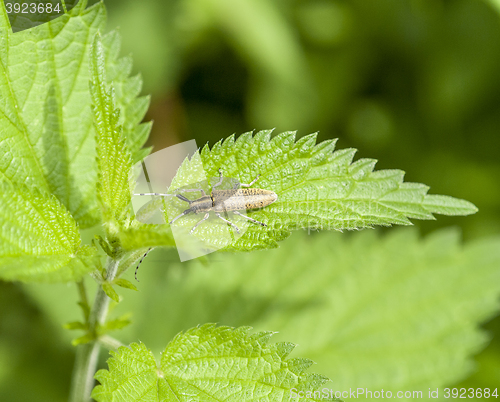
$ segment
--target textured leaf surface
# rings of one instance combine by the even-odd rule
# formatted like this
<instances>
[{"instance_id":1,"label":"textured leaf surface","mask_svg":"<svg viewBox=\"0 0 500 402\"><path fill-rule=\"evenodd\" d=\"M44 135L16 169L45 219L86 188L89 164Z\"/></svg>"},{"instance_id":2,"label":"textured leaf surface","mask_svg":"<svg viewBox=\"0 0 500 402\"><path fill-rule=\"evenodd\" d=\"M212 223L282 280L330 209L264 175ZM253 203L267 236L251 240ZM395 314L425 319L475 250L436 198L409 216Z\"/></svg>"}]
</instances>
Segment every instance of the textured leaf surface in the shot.
<instances>
[{"instance_id":1,"label":"textured leaf surface","mask_svg":"<svg viewBox=\"0 0 500 402\"><path fill-rule=\"evenodd\" d=\"M140 401L211 401L239 402L250 401L290 401L292 387L298 391L313 391L326 382L326 378L319 375L305 373L313 361L297 358L289 359L288 354L294 349L294 345L288 343L268 344L271 334L264 332L251 335L248 327L233 328L206 325L178 334L165 350L158 366L153 355L144 344L132 344L128 347L120 347L117 352L111 352L113 357L108 361L109 370L101 370L95 375L101 384L94 389L92 397L99 402ZM320 400L332 400L325 398L319 399L301 398L305 401Z\"/></svg>"},{"instance_id":2,"label":"textured leaf surface","mask_svg":"<svg viewBox=\"0 0 500 402\"><path fill-rule=\"evenodd\" d=\"M131 337L147 340L151 348L160 349L165 333L157 334L148 316L163 317L172 334L198 322L216 321L224 325L252 325L258 329L271 328L279 333L276 337L289 340L300 345L300 355L313 359L317 364L315 371L325 374L333 381L332 389L341 391L359 387L374 390L403 390L424 389L449 386L466 377L474 370L472 355L484 347L487 336L477 325L499 313L500 279L500 237L488 238L462 245L456 231L440 231L421 240L416 230L398 229L383 238L370 231L353 234L322 233L309 236L297 232L277 250L250 253L245 255L221 255L209 267L194 265L187 271L185 264L178 264L165 273L163 265L155 278L148 278L149 269L143 269L141 281L153 297L131 300L131 305L142 304L133 314L138 319L136 331ZM171 305L184 306L172 309Z\"/></svg>"},{"instance_id":3,"label":"textured leaf surface","mask_svg":"<svg viewBox=\"0 0 500 402\"><path fill-rule=\"evenodd\" d=\"M0 162L0 177L10 182L42 188L54 194L75 218L81 227L90 227L100 220L96 198L96 187L97 173L93 118L90 107L88 57L91 44L96 32L104 29L106 15L103 2L85 10L86 1L82 0L71 12L48 23L20 33L12 34L4 8L0 7L0 147L3 156ZM123 112L120 122L123 126L127 144L135 159L145 152L140 150L149 132L149 125L139 125L148 105L148 98L136 98L140 91L142 80L138 77L128 78L132 66L130 58L118 59L120 43L118 34L113 32L103 37L106 60L107 80L113 81L116 92L116 104Z\"/></svg>"},{"instance_id":4,"label":"textured leaf surface","mask_svg":"<svg viewBox=\"0 0 500 402\"><path fill-rule=\"evenodd\" d=\"M120 109L115 109L114 89L106 89L104 49L99 34L96 34L91 51L90 64L92 108L95 120L98 173L98 184L97 188L103 215L106 221L112 220L121 221L129 206L131 197L130 172L132 168L131 156L128 150L122 135L122 128L119 124Z\"/></svg>"},{"instance_id":5,"label":"textured leaf surface","mask_svg":"<svg viewBox=\"0 0 500 402\"><path fill-rule=\"evenodd\" d=\"M123 249L128 251L142 249L146 247L168 246L175 247L175 241L173 237L171 229L168 225L141 225L133 224L133 226L119 233L120 238L120 242Z\"/></svg>"},{"instance_id":6,"label":"textured leaf surface","mask_svg":"<svg viewBox=\"0 0 500 402\"><path fill-rule=\"evenodd\" d=\"M78 229L76 223L64 206L53 196L42 195L39 191L34 193L23 187L15 187L6 183L0 183L0 259L0 278L8 280L14 280L48 282L62 282L79 280L83 275L94 268L95 258L95 249L87 246L82 246Z\"/></svg>"},{"instance_id":7,"label":"textured leaf surface","mask_svg":"<svg viewBox=\"0 0 500 402\"><path fill-rule=\"evenodd\" d=\"M337 230L366 228L378 225L387 226L395 224L410 225L410 219L434 219L433 214L465 215L475 213L478 209L469 202L445 196L427 195L428 187L422 184L403 182L404 171L390 170L373 171L376 161L371 159L361 159L353 163L355 149L346 149L334 151L335 141L331 140L316 144L316 135L312 134L295 141L295 132L286 132L271 138L271 130L258 132L254 136L250 133L243 134L235 141L234 136L218 143L211 149L205 145L200 155L207 178L218 177L218 168L222 169L225 177L233 178L243 183L249 183L260 173L260 178L252 187L274 191L279 196L276 202L258 211L248 211L248 216L265 223L267 227L249 223L246 233L227 249L246 250L276 247L278 241L287 237L292 229L307 228L333 229ZM180 179L176 178L170 190L197 181L199 174L197 156L192 159L193 169L186 162L179 170ZM207 222L197 227L197 233L207 241L215 237L213 223ZM190 227L203 216L199 215L198 219L189 217L179 220L175 224ZM195 178L186 175L192 170Z\"/></svg>"}]
</instances>

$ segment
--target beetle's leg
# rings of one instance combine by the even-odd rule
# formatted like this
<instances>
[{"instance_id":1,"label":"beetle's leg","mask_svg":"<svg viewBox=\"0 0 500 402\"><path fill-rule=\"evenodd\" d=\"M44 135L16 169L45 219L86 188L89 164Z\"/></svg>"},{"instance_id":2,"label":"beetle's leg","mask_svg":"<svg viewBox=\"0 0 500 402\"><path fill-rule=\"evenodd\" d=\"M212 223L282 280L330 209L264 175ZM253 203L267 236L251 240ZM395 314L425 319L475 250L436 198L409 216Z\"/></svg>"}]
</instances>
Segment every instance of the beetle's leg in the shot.
<instances>
[{"instance_id":1,"label":"beetle's leg","mask_svg":"<svg viewBox=\"0 0 500 402\"><path fill-rule=\"evenodd\" d=\"M224 221L229 224L236 229L236 230L239 235L240 231L239 233L239 228L233 223L226 219L221 216L220 213L217 212L215 213L217 217L218 217Z\"/></svg>"},{"instance_id":2,"label":"beetle's leg","mask_svg":"<svg viewBox=\"0 0 500 402\"><path fill-rule=\"evenodd\" d=\"M221 185L223 181L222 171L223 170L219 168L219 182L212 186L212 190L213 189Z\"/></svg>"},{"instance_id":3,"label":"beetle's leg","mask_svg":"<svg viewBox=\"0 0 500 402\"><path fill-rule=\"evenodd\" d=\"M209 218L209 212L207 212L204 217L204 218L197 222L195 226L190 230L190 234L194 232L194 231L201 223Z\"/></svg>"},{"instance_id":4,"label":"beetle's leg","mask_svg":"<svg viewBox=\"0 0 500 402\"><path fill-rule=\"evenodd\" d=\"M265 227L268 226L265 223L258 221L243 214L242 214L238 211L232 211L236 214L255 223Z\"/></svg>"},{"instance_id":5,"label":"beetle's leg","mask_svg":"<svg viewBox=\"0 0 500 402\"><path fill-rule=\"evenodd\" d=\"M251 183L247 184L240 184L241 187L249 187L253 185L259 178L262 175L258 174L256 177Z\"/></svg>"},{"instance_id":6,"label":"beetle's leg","mask_svg":"<svg viewBox=\"0 0 500 402\"><path fill-rule=\"evenodd\" d=\"M186 210L176 217L170 222L168 223L171 225L178 219L181 217L190 213L194 211L190 208Z\"/></svg>"},{"instance_id":7,"label":"beetle's leg","mask_svg":"<svg viewBox=\"0 0 500 402\"><path fill-rule=\"evenodd\" d=\"M153 248L154 247L150 247L142 257L139 262L136 268L135 273L135 278L138 283L139 281L137 277L137 272L139 267L144 259Z\"/></svg>"}]
</instances>

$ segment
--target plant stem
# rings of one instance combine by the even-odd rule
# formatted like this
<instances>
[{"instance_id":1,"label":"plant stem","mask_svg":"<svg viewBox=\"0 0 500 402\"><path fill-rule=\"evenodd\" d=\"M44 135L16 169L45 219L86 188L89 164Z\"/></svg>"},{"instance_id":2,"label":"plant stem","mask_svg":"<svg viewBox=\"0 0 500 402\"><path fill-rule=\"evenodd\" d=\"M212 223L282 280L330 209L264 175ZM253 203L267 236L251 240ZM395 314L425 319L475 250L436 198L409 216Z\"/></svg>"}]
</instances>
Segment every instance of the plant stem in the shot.
<instances>
[{"instance_id":1,"label":"plant stem","mask_svg":"<svg viewBox=\"0 0 500 402\"><path fill-rule=\"evenodd\" d=\"M76 358L74 367L69 402L89 402L91 393L94 385L94 376L97 366L100 348L100 343L96 336L95 340L86 344L77 346ZM101 285L99 286L95 296L95 300L90 312L89 319L89 333L96 334L96 329L99 324L104 324L107 314L110 300L103 290ZM116 274L119 264L119 260L109 258L107 266L107 281L112 281Z\"/></svg>"},{"instance_id":2,"label":"plant stem","mask_svg":"<svg viewBox=\"0 0 500 402\"><path fill-rule=\"evenodd\" d=\"M101 345L110 350L114 350L119 348L121 346L126 346L116 339L107 335L102 335L104 336L100 337L100 341Z\"/></svg>"},{"instance_id":3,"label":"plant stem","mask_svg":"<svg viewBox=\"0 0 500 402\"><path fill-rule=\"evenodd\" d=\"M86 292L84 280L82 279L81 281L77 282L77 285L80 297L80 307L82 308L84 315L85 323L88 324L90 309Z\"/></svg>"}]
</instances>

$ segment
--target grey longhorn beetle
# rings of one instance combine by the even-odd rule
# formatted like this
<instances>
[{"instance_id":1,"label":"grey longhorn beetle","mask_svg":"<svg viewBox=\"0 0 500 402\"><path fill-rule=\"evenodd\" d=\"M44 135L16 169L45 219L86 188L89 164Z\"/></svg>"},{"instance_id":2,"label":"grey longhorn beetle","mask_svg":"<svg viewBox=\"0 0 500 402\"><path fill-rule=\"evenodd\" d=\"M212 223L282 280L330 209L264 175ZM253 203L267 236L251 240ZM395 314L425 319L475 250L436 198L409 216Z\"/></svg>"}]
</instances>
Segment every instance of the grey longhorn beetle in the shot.
<instances>
[{"instance_id":1,"label":"grey longhorn beetle","mask_svg":"<svg viewBox=\"0 0 500 402\"><path fill-rule=\"evenodd\" d=\"M226 190L221 190L215 189L222 184L223 180L222 169L219 169L219 181L213 185L209 196L203 189L184 189L180 192L200 192L202 196L194 200L190 200L181 194L143 193L133 195L145 196L149 195L158 196L174 196L189 204L189 208L184 211L169 222L170 225L183 216L192 213L196 214L205 212L204 217L196 223L189 233L193 233L194 231L201 223L209 218L210 212L214 212L216 216L234 228L239 234L239 229L235 224L221 216L221 213L230 211L252 222L265 227L266 224L249 217L239 212L243 210L264 208L276 201L278 197L276 193L270 190L255 188L249 188L259 179L260 173L250 184L245 184L235 181L232 189ZM135 276L137 281L137 270L142 261L152 248L150 248L141 259L136 269Z\"/></svg>"}]
</instances>

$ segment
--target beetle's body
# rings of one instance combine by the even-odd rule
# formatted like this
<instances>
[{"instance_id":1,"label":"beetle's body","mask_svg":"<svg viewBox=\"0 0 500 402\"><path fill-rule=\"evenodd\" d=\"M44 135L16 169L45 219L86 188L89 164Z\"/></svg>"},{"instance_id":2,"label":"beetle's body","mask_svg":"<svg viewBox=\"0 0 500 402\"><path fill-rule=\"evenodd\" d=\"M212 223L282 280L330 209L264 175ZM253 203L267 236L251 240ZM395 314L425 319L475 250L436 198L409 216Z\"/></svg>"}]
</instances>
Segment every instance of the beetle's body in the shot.
<instances>
[{"instance_id":1,"label":"beetle's body","mask_svg":"<svg viewBox=\"0 0 500 402\"><path fill-rule=\"evenodd\" d=\"M238 211L261 208L269 205L277 200L277 194L269 190L253 188L238 188L241 187L249 187L257 181L260 175L255 178L250 184L242 184L236 181L235 182L232 190L217 190L216 188L222 184L223 179L221 170L219 168L219 182L213 185L210 195L207 195L203 189L189 189L183 191L201 191L202 197L191 201L181 194L174 195L178 198L189 203L190 207L184 211L169 223L172 224L181 217L190 213L205 213L204 217L190 230L191 234L201 223L209 218L209 213L214 212L217 217L229 224L239 233L239 228L234 224L220 215L220 213L230 211L262 226L266 226L266 224L242 214Z\"/></svg>"},{"instance_id":2,"label":"beetle's body","mask_svg":"<svg viewBox=\"0 0 500 402\"><path fill-rule=\"evenodd\" d=\"M189 204L189 208L184 211L170 222L171 225L178 219L185 215L192 213L196 214L205 212L205 216L191 229L191 233L204 221L208 219L210 212L214 212L216 216L232 226L239 232L239 228L231 222L221 216L220 213L230 211L262 226L267 226L266 224L242 214L239 211L263 208L271 204L277 200L277 194L269 190L254 188L239 188L242 187L249 187L255 183L261 175L259 175L249 184L242 184L233 179L234 183L233 188L228 190L221 190L215 189L223 183L222 171L219 168L219 182L213 185L209 196L203 189L185 189L180 191L185 192L201 192L202 196L194 200L190 200L180 193L174 194L161 194L157 193L137 194L141 195L174 196Z\"/></svg>"},{"instance_id":3,"label":"beetle's body","mask_svg":"<svg viewBox=\"0 0 500 402\"><path fill-rule=\"evenodd\" d=\"M277 196L273 191L253 188L238 188L240 189L222 190L212 190L211 195L206 195L194 200L190 203L190 207L193 213L209 212L212 211L216 212L237 211L261 208L265 207L276 201Z\"/></svg>"}]
</instances>

